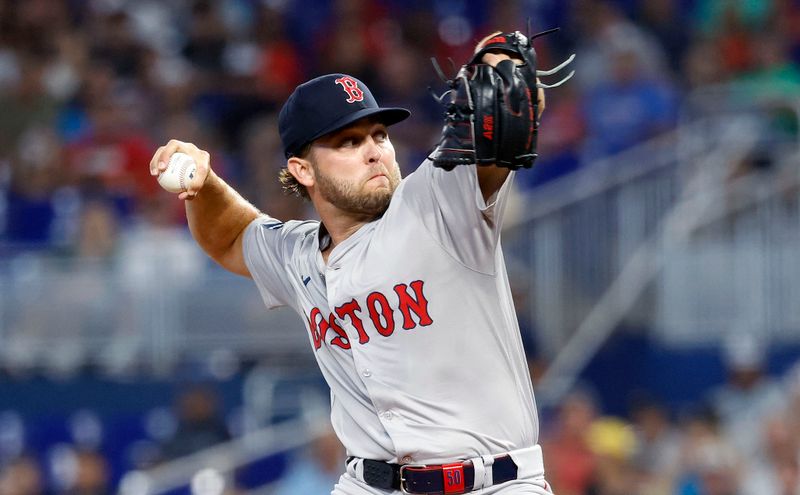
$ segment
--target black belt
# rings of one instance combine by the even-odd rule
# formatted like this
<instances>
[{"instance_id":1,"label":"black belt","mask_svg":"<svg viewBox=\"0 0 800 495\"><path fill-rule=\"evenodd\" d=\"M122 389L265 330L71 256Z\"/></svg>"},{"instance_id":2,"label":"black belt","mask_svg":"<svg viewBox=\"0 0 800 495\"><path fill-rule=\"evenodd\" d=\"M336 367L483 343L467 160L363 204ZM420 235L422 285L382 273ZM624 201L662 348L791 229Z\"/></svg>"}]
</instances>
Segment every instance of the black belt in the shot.
<instances>
[{"instance_id":1,"label":"black belt","mask_svg":"<svg viewBox=\"0 0 800 495\"><path fill-rule=\"evenodd\" d=\"M424 466L410 464L404 465L394 464L368 459L363 459L363 477L365 482L372 487L387 490L399 490L404 493L434 495L453 495L466 493L474 490L474 479L475 471L472 461L466 461L449 464ZM493 484L499 484L517 478L517 466L508 454L495 457L493 465L487 468L492 469ZM347 462L353 461L352 456Z\"/></svg>"}]
</instances>

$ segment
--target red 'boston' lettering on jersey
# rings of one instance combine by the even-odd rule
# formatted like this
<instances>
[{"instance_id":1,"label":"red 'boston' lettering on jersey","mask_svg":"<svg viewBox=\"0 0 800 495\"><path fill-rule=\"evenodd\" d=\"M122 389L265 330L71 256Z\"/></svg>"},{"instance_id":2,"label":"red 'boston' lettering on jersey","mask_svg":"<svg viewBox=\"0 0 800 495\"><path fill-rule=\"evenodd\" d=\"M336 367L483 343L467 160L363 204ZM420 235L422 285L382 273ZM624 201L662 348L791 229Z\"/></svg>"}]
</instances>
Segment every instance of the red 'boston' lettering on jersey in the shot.
<instances>
[{"instance_id":1,"label":"red 'boston' lettering on jersey","mask_svg":"<svg viewBox=\"0 0 800 495\"><path fill-rule=\"evenodd\" d=\"M393 311L386 296L379 292L372 292L367 298L367 305L370 317L375 327L382 336L390 336L394 330L394 320ZM378 306L380 306L380 314L378 311ZM384 325L381 315L385 321Z\"/></svg>"},{"instance_id":2,"label":"red 'boston' lettering on jersey","mask_svg":"<svg viewBox=\"0 0 800 495\"><path fill-rule=\"evenodd\" d=\"M320 348L322 343L322 336L319 331L319 327L317 321L319 316L324 322L324 316L323 318L319 309L315 307L311 311L309 317L309 330L313 339L313 343L315 350Z\"/></svg>"},{"instance_id":3,"label":"red 'boston' lettering on jersey","mask_svg":"<svg viewBox=\"0 0 800 495\"><path fill-rule=\"evenodd\" d=\"M369 341L369 337L364 329L362 319L355 313L362 309L356 300L352 298L352 300L334 309L341 320L348 316L352 324L357 330L359 337L359 344L364 344Z\"/></svg>"},{"instance_id":4,"label":"red 'boston' lettering on jersey","mask_svg":"<svg viewBox=\"0 0 800 495\"><path fill-rule=\"evenodd\" d=\"M351 345L345 331L337 324L335 320L335 316L331 314L327 323L332 330L338 335L331 340L331 344L339 347L343 349L350 349Z\"/></svg>"},{"instance_id":5,"label":"red 'boston' lettering on jersey","mask_svg":"<svg viewBox=\"0 0 800 495\"><path fill-rule=\"evenodd\" d=\"M370 341L369 330L373 329L385 337L391 336L395 328L395 314L389 297L377 291L369 294L366 299L366 310L370 319L362 318L363 308L355 298L335 308L335 312L325 317L318 307L313 308L308 316L309 328L315 350L320 348L326 340L327 330L332 330L336 335L329 344L345 349L351 349L350 340L341 325L349 321L358 334L358 343L364 345ZM430 326L433 322L428 310L428 301L423 291L424 281L416 280L408 284L398 284L394 286L394 292L397 297L397 307L402 315L404 330L410 330L418 326ZM372 328L365 328L364 321L372 321Z\"/></svg>"},{"instance_id":6,"label":"red 'boston' lettering on jersey","mask_svg":"<svg viewBox=\"0 0 800 495\"><path fill-rule=\"evenodd\" d=\"M424 283L420 279L410 283L410 287L414 290L415 299L407 292L408 285L404 284L398 284L393 288L399 299L399 308L403 315L403 329L413 329L416 325L410 313L413 311L419 319L419 325L426 326L432 324L432 320L429 315L427 309L428 302L423 293L423 287Z\"/></svg>"},{"instance_id":7,"label":"red 'boston' lettering on jersey","mask_svg":"<svg viewBox=\"0 0 800 495\"><path fill-rule=\"evenodd\" d=\"M309 326L315 349L319 349L324 341L328 330L331 329L338 335L331 340L331 345L335 345L343 349L350 349L351 345L345 331L335 322L335 315L331 314L326 320L319 309L315 307L311 311L309 317Z\"/></svg>"}]
</instances>

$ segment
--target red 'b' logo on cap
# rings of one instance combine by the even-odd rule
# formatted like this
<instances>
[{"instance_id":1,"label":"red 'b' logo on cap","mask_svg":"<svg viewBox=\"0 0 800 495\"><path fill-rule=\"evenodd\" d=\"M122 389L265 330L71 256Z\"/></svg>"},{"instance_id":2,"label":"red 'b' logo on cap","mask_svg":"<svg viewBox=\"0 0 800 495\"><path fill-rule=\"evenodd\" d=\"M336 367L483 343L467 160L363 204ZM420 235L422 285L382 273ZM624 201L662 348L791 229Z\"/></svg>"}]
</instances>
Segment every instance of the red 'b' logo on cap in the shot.
<instances>
[{"instance_id":1,"label":"red 'b' logo on cap","mask_svg":"<svg viewBox=\"0 0 800 495\"><path fill-rule=\"evenodd\" d=\"M358 87L356 80L349 76L345 76L335 80L335 84L341 84L344 90L348 96L347 102L352 103L358 101L363 101L364 94L362 90Z\"/></svg>"}]
</instances>

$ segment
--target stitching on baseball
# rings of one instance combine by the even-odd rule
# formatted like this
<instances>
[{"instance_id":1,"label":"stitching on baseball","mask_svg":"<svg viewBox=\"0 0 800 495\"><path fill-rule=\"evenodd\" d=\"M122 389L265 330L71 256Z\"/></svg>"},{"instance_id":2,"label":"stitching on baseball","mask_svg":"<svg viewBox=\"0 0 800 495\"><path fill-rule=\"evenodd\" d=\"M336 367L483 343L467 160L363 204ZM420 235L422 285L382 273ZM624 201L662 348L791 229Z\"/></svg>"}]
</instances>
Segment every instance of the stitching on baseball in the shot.
<instances>
[{"instance_id":1,"label":"stitching on baseball","mask_svg":"<svg viewBox=\"0 0 800 495\"><path fill-rule=\"evenodd\" d=\"M184 181L185 172L186 168L189 168L185 165L183 163L179 171L179 185L182 190L186 189Z\"/></svg>"}]
</instances>

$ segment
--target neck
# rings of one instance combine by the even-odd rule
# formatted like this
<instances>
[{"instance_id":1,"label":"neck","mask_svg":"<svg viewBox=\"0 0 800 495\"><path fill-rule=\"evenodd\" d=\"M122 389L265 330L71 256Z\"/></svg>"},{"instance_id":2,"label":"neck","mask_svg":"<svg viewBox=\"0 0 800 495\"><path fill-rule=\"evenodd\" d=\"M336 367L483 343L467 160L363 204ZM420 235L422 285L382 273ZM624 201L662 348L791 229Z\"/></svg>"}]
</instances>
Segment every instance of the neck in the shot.
<instances>
[{"instance_id":1,"label":"neck","mask_svg":"<svg viewBox=\"0 0 800 495\"><path fill-rule=\"evenodd\" d=\"M323 251L323 257L326 261L329 254L336 246L343 242L363 226L375 219L375 217L361 214L355 214L343 211L329 204L316 206L321 220L331 239L331 243Z\"/></svg>"}]
</instances>

